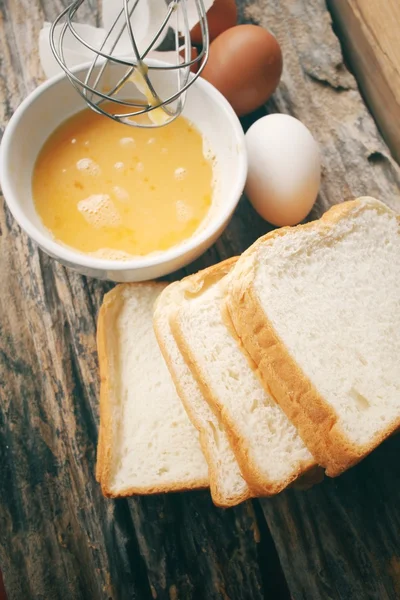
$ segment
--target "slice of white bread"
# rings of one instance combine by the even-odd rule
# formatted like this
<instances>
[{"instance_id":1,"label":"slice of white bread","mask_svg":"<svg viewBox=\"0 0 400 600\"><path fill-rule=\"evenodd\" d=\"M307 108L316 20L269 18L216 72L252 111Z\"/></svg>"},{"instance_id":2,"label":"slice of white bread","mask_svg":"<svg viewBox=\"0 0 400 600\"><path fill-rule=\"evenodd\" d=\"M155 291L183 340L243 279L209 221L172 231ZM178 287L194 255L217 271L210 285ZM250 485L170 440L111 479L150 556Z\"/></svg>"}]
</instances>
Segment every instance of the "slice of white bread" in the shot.
<instances>
[{"instance_id":1,"label":"slice of white bread","mask_svg":"<svg viewBox=\"0 0 400 600\"><path fill-rule=\"evenodd\" d=\"M236 330L246 348L257 365L265 387L275 397L297 428L315 457L330 476L336 476L359 461L400 426L400 223L394 212L373 198L361 198L336 206L327 212L321 220L297 227L277 230L260 239L241 256L233 271L227 297L227 305Z\"/></svg>"},{"instance_id":2,"label":"slice of white bread","mask_svg":"<svg viewBox=\"0 0 400 600\"><path fill-rule=\"evenodd\" d=\"M260 495L268 496L278 493L298 478L316 467L315 461L280 407L264 390L256 374L252 369L248 358L242 351L236 338L227 326L221 309L224 296L224 278L231 269L237 259L231 259L187 278L179 284L180 298L176 300L177 308L170 318L171 328L179 347L209 404L217 411L226 429L242 473L252 489Z\"/></svg>"},{"instance_id":3,"label":"slice of white bread","mask_svg":"<svg viewBox=\"0 0 400 600\"><path fill-rule=\"evenodd\" d=\"M252 496L248 485L243 478L238 464L223 426L206 401L196 381L179 350L170 328L170 316L180 310L181 282L177 282L169 285L160 295L155 306L153 322L157 339L175 385L193 425L199 430L201 445L209 466L210 491L215 504L222 507L228 507L236 505Z\"/></svg>"},{"instance_id":4,"label":"slice of white bread","mask_svg":"<svg viewBox=\"0 0 400 600\"><path fill-rule=\"evenodd\" d=\"M154 302L166 284L147 283L119 285L105 296L99 315L97 335L101 382L100 407L100 429L97 474L104 494L112 497L204 488L208 486L208 467L201 449L198 432L191 423L178 396L155 337L152 321Z\"/></svg>"}]
</instances>

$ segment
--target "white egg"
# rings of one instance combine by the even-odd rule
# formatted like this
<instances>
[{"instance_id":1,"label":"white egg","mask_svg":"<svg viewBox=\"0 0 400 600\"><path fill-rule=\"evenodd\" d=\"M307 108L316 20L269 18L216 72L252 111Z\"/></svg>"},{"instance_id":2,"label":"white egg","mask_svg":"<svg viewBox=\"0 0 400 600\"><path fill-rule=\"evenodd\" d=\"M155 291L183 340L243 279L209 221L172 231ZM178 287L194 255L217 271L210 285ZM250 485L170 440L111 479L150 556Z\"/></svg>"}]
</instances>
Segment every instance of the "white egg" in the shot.
<instances>
[{"instance_id":1,"label":"white egg","mask_svg":"<svg viewBox=\"0 0 400 600\"><path fill-rule=\"evenodd\" d=\"M310 211L317 197L320 185L321 171L321 160L319 146L306 126L292 116L281 114L274 114L263 117L251 126L246 135L246 141L248 156L248 175L245 192L256 211L267 221L277 226L294 225L302 221Z\"/></svg>"}]
</instances>

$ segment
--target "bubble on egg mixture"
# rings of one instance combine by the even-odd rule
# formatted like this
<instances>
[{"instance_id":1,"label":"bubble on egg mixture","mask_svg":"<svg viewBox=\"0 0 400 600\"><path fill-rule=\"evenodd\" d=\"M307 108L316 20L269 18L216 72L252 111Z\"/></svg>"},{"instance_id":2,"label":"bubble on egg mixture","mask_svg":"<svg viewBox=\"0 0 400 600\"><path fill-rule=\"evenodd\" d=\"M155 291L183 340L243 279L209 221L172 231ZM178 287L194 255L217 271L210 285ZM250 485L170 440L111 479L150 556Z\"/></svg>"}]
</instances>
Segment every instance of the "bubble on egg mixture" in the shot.
<instances>
[{"instance_id":1,"label":"bubble on egg mixture","mask_svg":"<svg viewBox=\"0 0 400 600\"><path fill-rule=\"evenodd\" d=\"M187 205L184 201L180 200L179 199L176 203L176 213L178 221L182 222L186 222L190 220L192 216L192 211L191 207Z\"/></svg>"},{"instance_id":2,"label":"bubble on egg mixture","mask_svg":"<svg viewBox=\"0 0 400 600\"><path fill-rule=\"evenodd\" d=\"M118 226L121 222L121 217L109 195L103 194L94 194L83 200L78 203L77 207L88 223L96 228L99 228L109 226Z\"/></svg>"},{"instance_id":3,"label":"bubble on egg mixture","mask_svg":"<svg viewBox=\"0 0 400 600\"><path fill-rule=\"evenodd\" d=\"M113 189L113 191L118 200L123 201L128 201L130 197L128 191L123 188L119 186L114 186Z\"/></svg>"},{"instance_id":4,"label":"bubble on egg mixture","mask_svg":"<svg viewBox=\"0 0 400 600\"><path fill-rule=\"evenodd\" d=\"M149 138L147 142L147 144L149 144L150 145L155 143L156 141L157 140L153 137L151 138Z\"/></svg>"},{"instance_id":5,"label":"bubble on egg mixture","mask_svg":"<svg viewBox=\"0 0 400 600\"><path fill-rule=\"evenodd\" d=\"M133 147L137 144L135 144L135 140L131 137L123 137L125 138L121 138L119 143L120 143L121 146L129 146Z\"/></svg>"},{"instance_id":6,"label":"bubble on egg mixture","mask_svg":"<svg viewBox=\"0 0 400 600\"><path fill-rule=\"evenodd\" d=\"M84 158L77 161L76 166L79 171L85 172L90 175L99 175L101 172L100 166L91 159L89 158Z\"/></svg>"},{"instance_id":7,"label":"bubble on egg mixture","mask_svg":"<svg viewBox=\"0 0 400 600\"><path fill-rule=\"evenodd\" d=\"M174 177L178 180L183 180L187 175L187 171L185 168L181 167L179 168L177 168L174 173Z\"/></svg>"},{"instance_id":8,"label":"bubble on egg mixture","mask_svg":"<svg viewBox=\"0 0 400 600\"><path fill-rule=\"evenodd\" d=\"M124 167L125 166L123 162L117 162L114 164L114 168L117 170L122 170Z\"/></svg>"},{"instance_id":9,"label":"bubble on egg mixture","mask_svg":"<svg viewBox=\"0 0 400 600\"><path fill-rule=\"evenodd\" d=\"M142 162L138 162L136 166L136 170L139 172L143 172L144 170L144 164Z\"/></svg>"}]
</instances>

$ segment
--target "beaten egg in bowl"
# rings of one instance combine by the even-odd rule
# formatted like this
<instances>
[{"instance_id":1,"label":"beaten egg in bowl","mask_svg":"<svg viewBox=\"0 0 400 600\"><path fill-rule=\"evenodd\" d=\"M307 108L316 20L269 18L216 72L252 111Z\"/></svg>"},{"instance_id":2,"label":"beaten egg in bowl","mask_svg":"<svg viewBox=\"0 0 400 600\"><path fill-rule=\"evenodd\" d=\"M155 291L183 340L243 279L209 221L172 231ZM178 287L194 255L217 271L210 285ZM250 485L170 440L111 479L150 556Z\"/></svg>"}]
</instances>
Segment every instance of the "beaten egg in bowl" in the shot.
<instances>
[{"instance_id":1,"label":"beaten egg in bowl","mask_svg":"<svg viewBox=\"0 0 400 600\"><path fill-rule=\"evenodd\" d=\"M58 241L79 251L103 258L126 259L166 250L191 237L203 222L211 206L213 193L213 163L205 148L202 135L183 115L166 126L149 129L125 125L86 109L66 120L48 139L39 154L34 169L32 183L33 197L36 209L44 225ZM148 115L140 115L136 120L148 121Z\"/></svg>"},{"instance_id":2,"label":"beaten egg in bowl","mask_svg":"<svg viewBox=\"0 0 400 600\"><path fill-rule=\"evenodd\" d=\"M223 96L210 84L201 78L196 80L188 93L182 115L202 135L203 157L212 159L213 182L211 204L202 221L191 236L165 250L116 259L93 254L97 250L83 252L57 239L44 222L38 211L33 193L32 184L40 152L56 130L70 118L85 109L85 103L63 73L41 85L28 96L17 109L5 130L0 149L0 177L3 193L11 213L22 228L40 248L63 264L87 276L116 281L141 281L157 278L183 267L194 260L215 242L227 225L240 198L245 182L247 170L247 160L243 130L235 113ZM174 91L169 78L159 70L154 70L153 83L166 96ZM125 71L123 66L113 65L110 71L110 87L118 82ZM74 68L75 75L79 78L84 77L90 64ZM126 126L126 131L120 137L134 137L137 128ZM149 64L160 65L160 61L148 60ZM98 65L93 74L94 78L102 65ZM90 194L86 194L81 200L86 200Z\"/></svg>"}]
</instances>

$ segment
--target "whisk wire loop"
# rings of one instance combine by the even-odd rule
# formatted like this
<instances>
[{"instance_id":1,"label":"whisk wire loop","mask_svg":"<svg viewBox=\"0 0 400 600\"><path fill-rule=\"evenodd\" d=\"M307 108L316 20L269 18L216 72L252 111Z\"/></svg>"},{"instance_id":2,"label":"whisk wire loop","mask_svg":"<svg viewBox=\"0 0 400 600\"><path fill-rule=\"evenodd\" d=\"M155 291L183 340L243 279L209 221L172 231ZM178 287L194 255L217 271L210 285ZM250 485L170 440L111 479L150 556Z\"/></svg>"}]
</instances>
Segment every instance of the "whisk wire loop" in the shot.
<instances>
[{"instance_id":1,"label":"whisk wire loop","mask_svg":"<svg viewBox=\"0 0 400 600\"><path fill-rule=\"evenodd\" d=\"M171 0L165 7L165 13L156 25L151 39L142 39L138 42L136 30L141 26L138 9L139 3L147 1L149 9L154 1L163 4L164 0L120 0L122 6L98 48L84 39L76 26L80 8L86 0L74 0L55 20L50 29L50 45L54 56L72 84L91 109L122 123L139 127L154 127L170 123L180 115L184 107L187 91L201 73L208 57L209 45L208 27L205 8L203 0ZM81 70L70 69L65 51L67 36L71 36L92 58L83 78L77 77ZM175 63L147 61L148 55L169 35L176 58ZM188 12L190 8L196 11L202 38L201 50L194 59L191 54L190 23ZM140 82L144 82L145 90L134 80L140 92L145 93L146 100L128 99L122 95L125 84L133 78L135 71L139 73ZM158 77L152 77L153 72L168 78L168 96L163 98L157 85ZM162 122L140 119L136 117L161 108L164 113ZM106 84L108 68L119 68L118 77L111 86ZM125 49L122 55L118 47L125 38L129 39L129 53ZM171 92L171 79L176 74L176 88ZM196 73L190 72L194 65L199 66Z\"/></svg>"}]
</instances>

